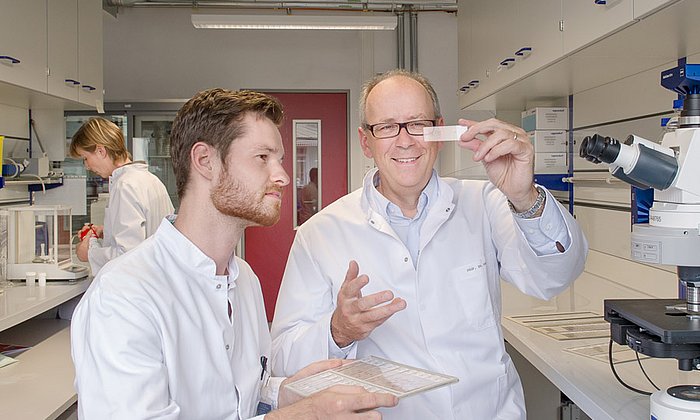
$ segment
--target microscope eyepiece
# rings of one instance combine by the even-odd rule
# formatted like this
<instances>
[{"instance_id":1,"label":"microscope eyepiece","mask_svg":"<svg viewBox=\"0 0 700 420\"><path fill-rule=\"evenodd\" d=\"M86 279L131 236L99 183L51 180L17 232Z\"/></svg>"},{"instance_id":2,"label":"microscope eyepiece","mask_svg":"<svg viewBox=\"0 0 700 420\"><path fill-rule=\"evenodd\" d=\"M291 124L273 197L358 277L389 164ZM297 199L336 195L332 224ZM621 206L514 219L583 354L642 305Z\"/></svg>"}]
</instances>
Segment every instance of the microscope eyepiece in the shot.
<instances>
[{"instance_id":1,"label":"microscope eyepiece","mask_svg":"<svg viewBox=\"0 0 700 420\"><path fill-rule=\"evenodd\" d=\"M610 137L605 137L595 134L596 135L585 137L583 140L579 152L579 156L587 160L597 164L602 162L610 164L616 160L620 152L620 141Z\"/></svg>"}]
</instances>

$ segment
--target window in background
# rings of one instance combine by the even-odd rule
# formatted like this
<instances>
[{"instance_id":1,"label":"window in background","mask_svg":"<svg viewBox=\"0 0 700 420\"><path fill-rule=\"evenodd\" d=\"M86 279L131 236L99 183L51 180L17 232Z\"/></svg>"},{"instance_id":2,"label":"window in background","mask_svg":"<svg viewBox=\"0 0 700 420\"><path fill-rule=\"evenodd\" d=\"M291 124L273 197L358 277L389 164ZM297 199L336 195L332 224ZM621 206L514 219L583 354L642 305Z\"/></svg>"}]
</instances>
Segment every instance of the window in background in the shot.
<instances>
[{"instance_id":1,"label":"window in background","mask_svg":"<svg viewBox=\"0 0 700 420\"><path fill-rule=\"evenodd\" d=\"M319 158L321 150L321 120L293 120L293 140L294 162L292 179L294 180L294 201L296 208L294 215L294 226L296 227L302 224L314 214L320 210L321 196L321 169L319 163Z\"/></svg>"},{"instance_id":2,"label":"window in background","mask_svg":"<svg viewBox=\"0 0 700 420\"><path fill-rule=\"evenodd\" d=\"M158 177L165 186L175 209L179 207L176 182L172 166L170 152L170 134L175 113L170 112L161 114L145 115L135 115L132 145L132 151L135 159L144 160L148 163L150 171Z\"/></svg>"}]
</instances>

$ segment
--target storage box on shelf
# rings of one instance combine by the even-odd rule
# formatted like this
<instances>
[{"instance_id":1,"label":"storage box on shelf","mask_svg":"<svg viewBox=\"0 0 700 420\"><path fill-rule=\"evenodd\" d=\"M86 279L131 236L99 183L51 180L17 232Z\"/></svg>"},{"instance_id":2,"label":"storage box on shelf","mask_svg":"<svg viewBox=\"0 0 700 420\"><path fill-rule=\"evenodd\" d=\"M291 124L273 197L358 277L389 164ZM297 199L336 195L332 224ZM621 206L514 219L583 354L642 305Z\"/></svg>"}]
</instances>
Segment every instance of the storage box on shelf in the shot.
<instances>
[{"instance_id":1,"label":"storage box on shelf","mask_svg":"<svg viewBox=\"0 0 700 420\"><path fill-rule=\"evenodd\" d=\"M534 170L535 174L568 174L568 169L567 130L561 130L552 131L546 130L536 130L528 133L535 149L535 166Z\"/></svg>"},{"instance_id":2,"label":"storage box on shelf","mask_svg":"<svg viewBox=\"0 0 700 420\"><path fill-rule=\"evenodd\" d=\"M524 130L528 132L536 130L566 130L568 127L568 109L564 107L537 107L521 112L521 125Z\"/></svg>"},{"instance_id":3,"label":"storage box on shelf","mask_svg":"<svg viewBox=\"0 0 700 420\"><path fill-rule=\"evenodd\" d=\"M567 134L567 130L536 130L528 132L530 140L534 147L536 153L553 153L551 152L560 153L564 153L568 151Z\"/></svg>"},{"instance_id":4,"label":"storage box on shelf","mask_svg":"<svg viewBox=\"0 0 700 420\"><path fill-rule=\"evenodd\" d=\"M567 162L568 153L564 152L544 152L535 154L535 161L534 174L559 174L566 175L568 172L568 160Z\"/></svg>"}]
</instances>

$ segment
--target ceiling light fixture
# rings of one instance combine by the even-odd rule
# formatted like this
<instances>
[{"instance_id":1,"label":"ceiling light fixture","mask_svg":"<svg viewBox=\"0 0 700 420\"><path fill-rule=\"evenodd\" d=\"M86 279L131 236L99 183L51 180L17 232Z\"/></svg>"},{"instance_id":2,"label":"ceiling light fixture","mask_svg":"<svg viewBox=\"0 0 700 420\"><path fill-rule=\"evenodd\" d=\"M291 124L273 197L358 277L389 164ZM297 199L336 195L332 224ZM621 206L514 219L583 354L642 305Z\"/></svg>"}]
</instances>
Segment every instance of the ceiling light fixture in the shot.
<instances>
[{"instance_id":1,"label":"ceiling light fixture","mask_svg":"<svg viewBox=\"0 0 700 420\"><path fill-rule=\"evenodd\" d=\"M219 29L258 29L281 30L303 30L307 29L320 30L394 30L397 25L397 19L395 15L340 16L336 15L325 16L315 15L224 15L194 14L190 16L194 28Z\"/></svg>"}]
</instances>

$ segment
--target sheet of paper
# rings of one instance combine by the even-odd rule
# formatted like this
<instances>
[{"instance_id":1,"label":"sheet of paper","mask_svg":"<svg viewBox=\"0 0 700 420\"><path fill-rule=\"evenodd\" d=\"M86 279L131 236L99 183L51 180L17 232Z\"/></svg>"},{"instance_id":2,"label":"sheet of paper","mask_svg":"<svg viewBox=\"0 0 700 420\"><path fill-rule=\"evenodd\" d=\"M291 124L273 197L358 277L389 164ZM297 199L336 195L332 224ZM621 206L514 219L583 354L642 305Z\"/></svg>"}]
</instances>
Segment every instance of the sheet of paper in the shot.
<instances>
[{"instance_id":1,"label":"sheet of paper","mask_svg":"<svg viewBox=\"0 0 700 420\"><path fill-rule=\"evenodd\" d=\"M507 318L557 340L567 340L609 337L609 325L602 316L591 312L583 311L585 312L574 312L512 316Z\"/></svg>"},{"instance_id":2,"label":"sheet of paper","mask_svg":"<svg viewBox=\"0 0 700 420\"><path fill-rule=\"evenodd\" d=\"M286 385L289 389L298 394L305 397L335 385L354 385L361 386L371 392L378 392L389 393L401 398L453 383L458 382L458 378L397 363L374 356L370 356L347 364L338 368L328 370L291 383Z\"/></svg>"},{"instance_id":3,"label":"sheet of paper","mask_svg":"<svg viewBox=\"0 0 700 420\"><path fill-rule=\"evenodd\" d=\"M423 130L423 136L425 141L459 141L461 135L468 130L469 126L456 125L451 126L443 126L425 127Z\"/></svg>"},{"instance_id":4,"label":"sheet of paper","mask_svg":"<svg viewBox=\"0 0 700 420\"><path fill-rule=\"evenodd\" d=\"M17 362L17 360L7 356L0 354L0 368L11 364Z\"/></svg>"},{"instance_id":5,"label":"sheet of paper","mask_svg":"<svg viewBox=\"0 0 700 420\"><path fill-rule=\"evenodd\" d=\"M594 344L569 348L564 349L565 351L582 356L588 357L605 363L609 363L608 358L609 357L608 342L602 342ZM624 363L632 361L636 361L636 355L634 350L627 346L623 346L613 342L613 364ZM640 360L649 358L650 357L639 353Z\"/></svg>"}]
</instances>

